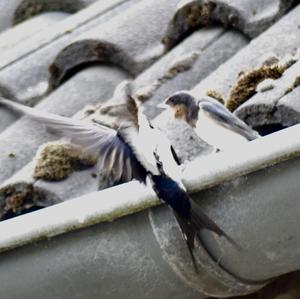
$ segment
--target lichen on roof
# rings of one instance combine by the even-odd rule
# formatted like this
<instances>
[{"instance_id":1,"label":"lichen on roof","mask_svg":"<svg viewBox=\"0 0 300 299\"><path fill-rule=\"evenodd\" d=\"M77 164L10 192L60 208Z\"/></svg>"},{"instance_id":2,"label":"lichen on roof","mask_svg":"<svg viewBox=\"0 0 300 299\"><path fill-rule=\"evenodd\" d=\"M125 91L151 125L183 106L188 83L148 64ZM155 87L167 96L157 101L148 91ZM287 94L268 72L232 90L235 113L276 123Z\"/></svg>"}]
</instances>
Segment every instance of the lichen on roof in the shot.
<instances>
[{"instance_id":1,"label":"lichen on roof","mask_svg":"<svg viewBox=\"0 0 300 299\"><path fill-rule=\"evenodd\" d=\"M286 71L284 67L277 64L269 66L265 65L243 73L239 76L237 81L230 91L230 95L226 102L226 107L231 111L233 111L255 94L256 92L257 85L267 78L276 79L282 76L283 72Z\"/></svg>"},{"instance_id":2,"label":"lichen on roof","mask_svg":"<svg viewBox=\"0 0 300 299\"><path fill-rule=\"evenodd\" d=\"M289 53L280 59L276 55L268 56L261 66L248 71L241 71L238 76L237 80L231 90L228 98L225 104L229 110L233 111L255 94L257 92L261 92L265 91L274 87L275 81L273 80L280 78L284 72L299 60L300 56L300 51L299 49L293 54ZM295 87L291 86L290 89L294 89L297 85L297 79L295 82ZM265 81L265 84L262 82Z\"/></svg>"},{"instance_id":3,"label":"lichen on roof","mask_svg":"<svg viewBox=\"0 0 300 299\"><path fill-rule=\"evenodd\" d=\"M1 190L1 198L3 195L5 200L3 200L2 204L4 204L3 209L4 212L11 210L15 212L19 211L24 206L25 202L29 201L32 197L33 193L33 185L29 184L30 185L27 185L22 188L17 188L13 186L7 186L6 188L2 189Z\"/></svg>"},{"instance_id":4,"label":"lichen on roof","mask_svg":"<svg viewBox=\"0 0 300 299\"><path fill-rule=\"evenodd\" d=\"M76 170L95 165L97 159L92 155L86 152L81 148L72 144L64 142L50 142L41 146L38 151L36 155L36 164L33 173L33 177L37 179L54 180L52 181L60 180L65 178L69 175L75 170Z\"/></svg>"}]
</instances>

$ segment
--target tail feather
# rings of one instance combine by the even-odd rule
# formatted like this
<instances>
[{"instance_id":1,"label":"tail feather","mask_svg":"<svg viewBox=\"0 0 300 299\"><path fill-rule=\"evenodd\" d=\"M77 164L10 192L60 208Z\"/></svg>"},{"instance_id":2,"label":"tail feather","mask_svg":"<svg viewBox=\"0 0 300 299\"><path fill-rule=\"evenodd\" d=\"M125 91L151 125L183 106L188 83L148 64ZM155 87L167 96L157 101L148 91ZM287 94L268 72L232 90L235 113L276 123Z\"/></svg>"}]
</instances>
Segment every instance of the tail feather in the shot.
<instances>
[{"instance_id":1,"label":"tail feather","mask_svg":"<svg viewBox=\"0 0 300 299\"><path fill-rule=\"evenodd\" d=\"M227 237L227 235L212 219L208 217L196 203L191 199L190 198L191 206L191 222L193 225L198 231L204 228L212 231L221 236Z\"/></svg>"},{"instance_id":2,"label":"tail feather","mask_svg":"<svg viewBox=\"0 0 300 299\"><path fill-rule=\"evenodd\" d=\"M192 229L191 225L181 216L175 211L173 209L174 214L179 225L181 229L182 234L184 239L188 245L193 251L194 248L194 240L197 232L195 231L197 230Z\"/></svg>"},{"instance_id":3,"label":"tail feather","mask_svg":"<svg viewBox=\"0 0 300 299\"><path fill-rule=\"evenodd\" d=\"M166 175L151 175L152 185L154 190L160 199L166 202L171 207L174 212L175 216L182 231L184 238L188 245L189 249L193 250L195 237L199 237L199 232L203 229L211 230L220 236L224 236L228 241L237 247L239 247L230 236L229 236L212 220L207 216L197 204L188 195L185 190L182 189L179 184Z\"/></svg>"},{"instance_id":4,"label":"tail feather","mask_svg":"<svg viewBox=\"0 0 300 299\"><path fill-rule=\"evenodd\" d=\"M183 238L185 241L190 254L194 269L195 269L196 273L199 273L199 269L195 258L194 251L195 247L194 243L196 237L202 245L207 250L206 246L202 242L200 238L199 233L202 229L207 229L212 231L216 233L221 236L223 236L240 251L241 247L212 220L206 215L196 203L191 200L192 204L191 212L191 216L190 220L188 220L179 215L175 210L174 214L180 227L182 234Z\"/></svg>"},{"instance_id":5,"label":"tail feather","mask_svg":"<svg viewBox=\"0 0 300 299\"><path fill-rule=\"evenodd\" d=\"M181 231L183 238L186 242L191 258L195 270L198 274L199 271L196 260L194 254L194 241L196 232L195 231L190 229L188 223L175 211L174 210L174 214L181 229Z\"/></svg>"},{"instance_id":6,"label":"tail feather","mask_svg":"<svg viewBox=\"0 0 300 299\"><path fill-rule=\"evenodd\" d=\"M190 199L191 206L190 221L187 221L183 219L186 223L185 225L180 225L182 230L183 229L185 234L193 239L188 241L189 242L194 242L194 237L199 237L199 232L203 229L207 229L214 232L220 236L224 237L232 244L236 247L240 249L241 247L223 230L209 217L204 213L197 203Z\"/></svg>"}]
</instances>

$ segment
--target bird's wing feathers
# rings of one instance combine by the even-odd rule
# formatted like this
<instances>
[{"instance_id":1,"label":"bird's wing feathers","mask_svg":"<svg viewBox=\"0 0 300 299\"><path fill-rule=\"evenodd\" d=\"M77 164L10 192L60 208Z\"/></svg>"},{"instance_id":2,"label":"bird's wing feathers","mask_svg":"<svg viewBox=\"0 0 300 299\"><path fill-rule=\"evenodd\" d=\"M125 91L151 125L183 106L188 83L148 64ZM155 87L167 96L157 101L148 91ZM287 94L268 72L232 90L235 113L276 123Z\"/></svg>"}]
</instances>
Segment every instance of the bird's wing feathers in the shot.
<instances>
[{"instance_id":1,"label":"bird's wing feathers","mask_svg":"<svg viewBox=\"0 0 300 299\"><path fill-rule=\"evenodd\" d=\"M45 114L39 120L43 121L47 126L59 133L59 135L69 137L71 142L79 145L91 152L97 154L100 171L108 177L112 185L134 179L145 182L146 178L146 172L144 168L136 158L131 147L121 135L121 132L101 125L79 121L55 115L54 119Z\"/></svg>"},{"instance_id":2,"label":"bird's wing feathers","mask_svg":"<svg viewBox=\"0 0 300 299\"><path fill-rule=\"evenodd\" d=\"M147 172L140 162L137 159L132 148L123 138L120 131L119 131L114 135L107 136L107 137L103 143L99 145L99 164L101 172L105 172L110 179L112 185L123 182L129 181L133 179L139 180L141 182L145 183L147 174Z\"/></svg>"},{"instance_id":3,"label":"bird's wing feathers","mask_svg":"<svg viewBox=\"0 0 300 299\"><path fill-rule=\"evenodd\" d=\"M211 119L216 122L223 127L243 136L250 141L255 139L259 137L259 134L253 130L248 126L241 120L233 114L228 111L225 107L217 103L213 103L207 100L202 100L199 102L199 106L202 111L208 114Z\"/></svg>"},{"instance_id":4,"label":"bird's wing feathers","mask_svg":"<svg viewBox=\"0 0 300 299\"><path fill-rule=\"evenodd\" d=\"M84 149L97 156L101 172L104 173L112 185L134 179L145 182L146 178L146 171L144 168L136 158L131 147L121 135L121 132L95 123L90 123L65 117L42 111L7 100L0 99L0 103L19 112L21 112L40 122L60 136L69 138L70 142L83 147Z\"/></svg>"}]
</instances>

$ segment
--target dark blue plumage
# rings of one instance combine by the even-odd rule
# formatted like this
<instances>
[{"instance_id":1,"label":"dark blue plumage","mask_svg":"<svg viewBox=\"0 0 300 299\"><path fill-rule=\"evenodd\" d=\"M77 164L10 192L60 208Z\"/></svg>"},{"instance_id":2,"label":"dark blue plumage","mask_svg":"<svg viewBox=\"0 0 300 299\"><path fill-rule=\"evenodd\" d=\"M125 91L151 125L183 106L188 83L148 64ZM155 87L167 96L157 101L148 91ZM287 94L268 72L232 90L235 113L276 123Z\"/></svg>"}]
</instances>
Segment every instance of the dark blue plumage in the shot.
<instances>
[{"instance_id":1,"label":"dark blue plumage","mask_svg":"<svg viewBox=\"0 0 300 299\"><path fill-rule=\"evenodd\" d=\"M186 240L190 249L193 249L194 245L194 239L202 229L207 229L213 231L219 235L224 236L232 243L236 245L234 241L212 220L202 211L198 204L193 201L185 190L175 181L162 172L161 175L150 175L152 186L158 197L166 203L171 207L182 230L184 237Z\"/></svg>"},{"instance_id":2,"label":"dark blue plumage","mask_svg":"<svg viewBox=\"0 0 300 299\"><path fill-rule=\"evenodd\" d=\"M153 175L151 176L153 184L153 187L159 198L165 201L175 211L181 216L186 219L190 218L191 209L191 205L187 193L179 187L178 183L173 180L165 175Z\"/></svg>"}]
</instances>

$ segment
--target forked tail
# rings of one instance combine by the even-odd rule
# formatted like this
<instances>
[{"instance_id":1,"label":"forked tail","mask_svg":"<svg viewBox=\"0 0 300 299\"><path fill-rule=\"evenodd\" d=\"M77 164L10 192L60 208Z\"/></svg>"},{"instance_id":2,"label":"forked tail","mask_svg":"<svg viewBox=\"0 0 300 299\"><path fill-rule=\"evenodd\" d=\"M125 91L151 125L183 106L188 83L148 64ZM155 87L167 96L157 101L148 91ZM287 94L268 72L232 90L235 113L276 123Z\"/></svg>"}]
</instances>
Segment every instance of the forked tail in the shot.
<instances>
[{"instance_id":1,"label":"forked tail","mask_svg":"<svg viewBox=\"0 0 300 299\"><path fill-rule=\"evenodd\" d=\"M197 204L189 196L186 191L181 188L179 184L166 175L152 175L151 178L153 188L159 198L168 204L173 209L174 213L182 232L184 240L185 240L189 249L195 268L197 269L194 256L193 254L195 238L199 238L199 234L202 229L207 229L214 232L220 236L224 237L232 244L239 249L241 247L211 219L207 216Z\"/></svg>"},{"instance_id":2,"label":"forked tail","mask_svg":"<svg viewBox=\"0 0 300 299\"><path fill-rule=\"evenodd\" d=\"M212 231L221 236L225 237L231 244L240 249L242 248L240 246L210 218L204 213L197 203L190 199L191 205L191 228L194 231L196 236L202 229L207 229Z\"/></svg>"}]
</instances>

